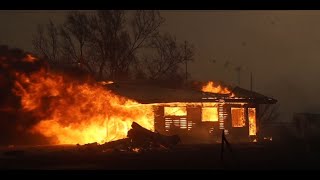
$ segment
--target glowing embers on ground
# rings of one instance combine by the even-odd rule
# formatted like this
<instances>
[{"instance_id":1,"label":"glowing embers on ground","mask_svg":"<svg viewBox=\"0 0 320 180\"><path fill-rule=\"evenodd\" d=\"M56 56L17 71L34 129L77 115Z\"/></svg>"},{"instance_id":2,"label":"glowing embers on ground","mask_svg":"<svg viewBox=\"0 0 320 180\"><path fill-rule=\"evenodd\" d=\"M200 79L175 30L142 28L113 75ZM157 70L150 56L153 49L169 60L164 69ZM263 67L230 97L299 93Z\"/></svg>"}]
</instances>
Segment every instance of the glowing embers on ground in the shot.
<instances>
[{"instance_id":1,"label":"glowing embers on ground","mask_svg":"<svg viewBox=\"0 0 320 180\"><path fill-rule=\"evenodd\" d=\"M272 141L272 137L263 137L263 140L268 141Z\"/></svg>"},{"instance_id":2,"label":"glowing embers on ground","mask_svg":"<svg viewBox=\"0 0 320 180\"><path fill-rule=\"evenodd\" d=\"M39 133L50 139L52 144L83 144L95 142L101 143L126 137L128 131L131 127L133 121L150 130L154 130L154 119L152 106L140 104L134 101L114 94L98 83L90 82L78 82L65 77L64 75L47 72L43 69L35 73L30 74L18 73L15 74L17 79L13 90L15 94L21 97L21 105L23 111L31 113L38 123L29 130L34 133Z\"/></svg>"}]
</instances>

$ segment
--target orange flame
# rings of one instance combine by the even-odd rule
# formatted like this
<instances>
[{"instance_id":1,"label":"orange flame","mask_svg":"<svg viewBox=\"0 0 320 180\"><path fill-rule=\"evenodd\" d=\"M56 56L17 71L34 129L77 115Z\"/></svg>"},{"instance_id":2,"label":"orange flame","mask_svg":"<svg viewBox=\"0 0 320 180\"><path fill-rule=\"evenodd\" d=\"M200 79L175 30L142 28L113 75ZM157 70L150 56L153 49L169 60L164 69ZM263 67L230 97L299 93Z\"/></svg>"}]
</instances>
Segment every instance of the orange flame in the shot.
<instances>
[{"instance_id":1,"label":"orange flame","mask_svg":"<svg viewBox=\"0 0 320 180\"><path fill-rule=\"evenodd\" d=\"M202 91L205 92L213 93L222 94L230 94L232 93L227 87L223 87L220 85L215 85L214 82L210 81L207 84L202 87ZM234 96L233 94L231 95Z\"/></svg>"},{"instance_id":2,"label":"orange flame","mask_svg":"<svg viewBox=\"0 0 320 180\"><path fill-rule=\"evenodd\" d=\"M116 95L98 83L93 84L76 82L69 80L62 75L46 72L43 68L41 71L28 75L21 73L16 73L17 80L15 84L14 92L21 97L21 103L23 110L31 113L40 120L31 130L32 133L39 133L51 139L51 144L83 144L95 142L102 143L126 137L133 121L150 130L154 130L153 119L153 109L151 105L143 105L129 99L122 97Z\"/></svg>"},{"instance_id":3,"label":"orange flame","mask_svg":"<svg viewBox=\"0 0 320 180\"><path fill-rule=\"evenodd\" d=\"M36 61L38 59L36 58L30 54L27 54L22 60L22 61L27 62L31 62L32 63Z\"/></svg>"},{"instance_id":4,"label":"orange flame","mask_svg":"<svg viewBox=\"0 0 320 180\"><path fill-rule=\"evenodd\" d=\"M257 132L256 127L256 109L254 108L248 108L249 122L249 135L256 135L256 130Z\"/></svg>"},{"instance_id":5,"label":"orange flame","mask_svg":"<svg viewBox=\"0 0 320 180\"><path fill-rule=\"evenodd\" d=\"M113 84L115 82L111 81L101 81L100 84L104 85Z\"/></svg>"},{"instance_id":6,"label":"orange flame","mask_svg":"<svg viewBox=\"0 0 320 180\"><path fill-rule=\"evenodd\" d=\"M187 114L186 106L185 104L187 103L180 103L180 104L185 106L180 107L166 107L164 108L164 112L165 116L186 116Z\"/></svg>"},{"instance_id":7,"label":"orange flame","mask_svg":"<svg viewBox=\"0 0 320 180\"><path fill-rule=\"evenodd\" d=\"M206 121L217 122L218 120L218 108L216 107L203 107L202 110L202 121Z\"/></svg>"},{"instance_id":8,"label":"orange flame","mask_svg":"<svg viewBox=\"0 0 320 180\"><path fill-rule=\"evenodd\" d=\"M245 115L244 108L231 108L232 123L232 127L244 127L245 125Z\"/></svg>"}]
</instances>

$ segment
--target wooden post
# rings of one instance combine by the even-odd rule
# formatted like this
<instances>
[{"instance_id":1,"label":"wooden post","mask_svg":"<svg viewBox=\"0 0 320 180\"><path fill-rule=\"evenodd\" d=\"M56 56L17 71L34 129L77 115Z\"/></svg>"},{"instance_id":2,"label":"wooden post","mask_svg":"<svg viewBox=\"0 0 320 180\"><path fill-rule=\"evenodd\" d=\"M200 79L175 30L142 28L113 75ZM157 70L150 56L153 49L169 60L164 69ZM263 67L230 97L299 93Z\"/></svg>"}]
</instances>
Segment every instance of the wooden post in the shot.
<instances>
[{"instance_id":1,"label":"wooden post","mask_svg":"<svg viewBox=\"0 0 320 180\"><path fill-rule=\"evenodd\" d=\"M224 148L224 144L225 142L227 147L231 153L233 152L231 146L227 140L225 136L224 129L222 129L222 133L221 148L221 152L220 156L221 154L220 158L222 162L223 160ZM233 154L232 153L233 158L235 158Z\"/></svg>"},{"instance_id":2,"label":"wooden post","mask_svg":"<svg viewBox=\"0 0 320 180\"><path fill-rule=\"evenodd\" d=\"M223 161L224 145L224 138L225 140L224 133L224 129L222 129L221 143L221 149L220 160Z\"/></svg>"}]
</instances>

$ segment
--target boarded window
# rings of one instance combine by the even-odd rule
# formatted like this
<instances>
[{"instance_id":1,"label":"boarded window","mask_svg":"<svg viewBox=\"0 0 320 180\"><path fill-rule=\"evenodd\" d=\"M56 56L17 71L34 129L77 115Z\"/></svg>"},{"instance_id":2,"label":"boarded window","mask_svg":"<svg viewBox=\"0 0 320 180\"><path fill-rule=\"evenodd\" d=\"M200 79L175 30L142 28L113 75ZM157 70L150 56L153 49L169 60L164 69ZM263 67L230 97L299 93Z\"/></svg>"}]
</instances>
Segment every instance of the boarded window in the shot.
<instances>
[{"instance_id":1,"label":"boarded window","mask_svg":"<svg viewBox=\"0 0 320 180\"><path fill-rule=\"evenodd\" d=\"M181 129L188 129L187 118L186 119L187 113L186 107L164 107L165 125L165 130L168 131L175 126L175 127L179 127Z\"/></svg>"},{"instance_id":2,"label":"boarded window","mask_svg":"<svg viewBox=\"0 0 320 180\"><path fill-rule=\"evenodd\" d=\"M232 127L244 127L245 125L245 119L244 112L244 108L231 108L232 122Z\"/></svg>"},{"instance_id":3,"label":"boarded window","mask_svg":"<svg viewBox=\"0 0 320 180\"><path fill-rule=\"evenodd\" d=\"M249 135L256 135L256 109L254 108L248 108L249 124Z\"/></svg>"},{"instance_id":4,"label":"boarded window","mask_svg":"<svg viewBox=\"0 0 320 180\"><path fill-rule=\"evenodd\" d=\"M218 109L215 107L205 107L203 108L202 109L202 121L217 122L218 120Z\"/></svg>"},{"instance_id":5,"label":"boarded window","mask_svg":"<svg viewBox=\"0 0 320 180\"><path fill-rule=\"evenodd\" d=\"M188 127L187 121L186 117L166 117L165 120L165 130L168 131L169 131L169 129L173 127L173 126L178 127L181 129L188 129L192 127Z\"/></svg>"},{"instance_id":6,"label":"boarded window","mask_svg":"<svg viewBox=\"0 0 320 180\"><path fill-rule=\"evenodd\" d=\"M187 114L187 112L186 107L164 107L164 115L167 116L186 116Z\"/></svg>"}]
</instances>

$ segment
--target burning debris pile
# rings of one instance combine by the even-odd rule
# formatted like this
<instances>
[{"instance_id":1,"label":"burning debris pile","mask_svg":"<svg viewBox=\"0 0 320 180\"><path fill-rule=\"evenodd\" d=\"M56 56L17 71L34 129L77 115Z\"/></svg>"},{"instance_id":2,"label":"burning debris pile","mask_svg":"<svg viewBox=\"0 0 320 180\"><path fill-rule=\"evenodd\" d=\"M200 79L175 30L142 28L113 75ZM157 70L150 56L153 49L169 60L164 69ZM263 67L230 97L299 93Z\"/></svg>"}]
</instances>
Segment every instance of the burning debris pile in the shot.
<instances>
[{"instance_id":1,"label":"burning debris pile","mask_svg":"<svg viewBox=\"0 0 320 180\"><path fill-rule=\"evenodd\" d=\"M162 149L168 150L172 148L176 145L181 141L179 135L168 136L153 132L144 128L137 123L133 122L131 128L128 132L127 138L121 139L114 141L108 142L100 145L97 142L83 145L78 145L80 149L93 150L97 150L105 152L107 151L111 151L115 150L116 151L139 152L157 150Z\"/></svg>"}]
</instances>

